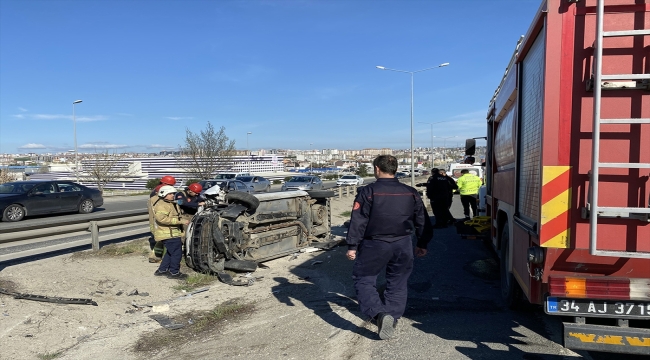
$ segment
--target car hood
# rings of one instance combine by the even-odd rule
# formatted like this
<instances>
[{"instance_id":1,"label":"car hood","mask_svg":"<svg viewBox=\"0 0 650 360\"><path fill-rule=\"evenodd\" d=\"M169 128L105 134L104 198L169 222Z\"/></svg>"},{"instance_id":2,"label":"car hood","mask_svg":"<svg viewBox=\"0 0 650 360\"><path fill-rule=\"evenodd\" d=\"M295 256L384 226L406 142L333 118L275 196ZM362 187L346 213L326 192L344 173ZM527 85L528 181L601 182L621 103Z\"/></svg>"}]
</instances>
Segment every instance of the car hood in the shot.
<instances>
[{"instance_id":1,"label":"car hood","mask_svg":"<svg viewBox=\"0 0 650 360\"><path fill-rule=\"evenodd\" d=\"M302 186L313 185L313 184L306 182L287 182L284 184L288 187L295 187Z\"/></svg>"},{"instance_id":2,"label":"car hood","mask_svg":"<svg viewBox=\"0 0 650 360\"><path fill-rule=\"evenodd\" d=\"M25 194L0 194L0 200L3 199L8 199L21 196Z\"/></svg>"}]
</instances>

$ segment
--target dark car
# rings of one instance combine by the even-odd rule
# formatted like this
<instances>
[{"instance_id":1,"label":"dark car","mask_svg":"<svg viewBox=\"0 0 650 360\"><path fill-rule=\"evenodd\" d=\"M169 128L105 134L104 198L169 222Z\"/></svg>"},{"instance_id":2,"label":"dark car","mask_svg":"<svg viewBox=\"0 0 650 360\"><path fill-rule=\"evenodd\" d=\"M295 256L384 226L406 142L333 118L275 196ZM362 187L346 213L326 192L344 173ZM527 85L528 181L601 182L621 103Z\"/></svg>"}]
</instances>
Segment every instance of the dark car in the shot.
<instances>
[{"instance_id":1,"label":"dark car","mask_svg":"<svg viewBox=\"0 0 650 360\"><path fill-rule=\"evenodd\" d=\"M68 212L91 213L95 208L103 205L103 198L100 191L69 181L58 181L19 181L0 184L0 211L3 221L20 221L26 216L54 213Z\"/></svg>"},{"instance_id":2,"label":"dark car","mask_svg":"<svg viewBox=\"0 0 650 360\"><path fill-rule=\"evenodd\" d=\"M406 173L402 172L398 172L395 174L395 178L399 179L401 178L405 178L409 176Z\"/></svg>"}]
</instances>

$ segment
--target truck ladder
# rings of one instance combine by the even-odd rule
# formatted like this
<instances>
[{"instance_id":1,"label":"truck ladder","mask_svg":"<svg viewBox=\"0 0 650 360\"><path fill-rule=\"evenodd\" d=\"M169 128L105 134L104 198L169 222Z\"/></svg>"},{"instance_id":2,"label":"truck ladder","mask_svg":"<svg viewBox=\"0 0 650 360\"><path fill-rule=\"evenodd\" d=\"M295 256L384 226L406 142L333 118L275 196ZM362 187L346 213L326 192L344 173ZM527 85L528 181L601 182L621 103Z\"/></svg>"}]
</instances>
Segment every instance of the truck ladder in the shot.
<instances>
[{"instance_id":1,"label":"truck ladder","mask_svg":"<svg viewBox=\"0 0 650 360\"><path fill-rule=\"evenodd\" d=\"M607 207L598 205L599 177L599 168L650 169L650 163L606 163L599 160L601 124L650 124L650 118L624 119L601 119L601 97L602 89L609 87L601 82L605 80L628 80L640 80L646 82L650 81L650 74L624 74L606 75L602 74L603 38L608 37L635 36L650 36L650 30L603 31L604 5L604 0L598 0L596 15L596 37L594 50L593 113L593 126L591 175L590 184L591 202L588 206L590 227L590 254L598 256L610 256L634 258L650 258L650 252L609 251L597 249L597 226L599 217L628 217L648 221L650 214L650 207ZM633 89L639 89L639 87L627 87Z\"/></svg>"}]
</instances>

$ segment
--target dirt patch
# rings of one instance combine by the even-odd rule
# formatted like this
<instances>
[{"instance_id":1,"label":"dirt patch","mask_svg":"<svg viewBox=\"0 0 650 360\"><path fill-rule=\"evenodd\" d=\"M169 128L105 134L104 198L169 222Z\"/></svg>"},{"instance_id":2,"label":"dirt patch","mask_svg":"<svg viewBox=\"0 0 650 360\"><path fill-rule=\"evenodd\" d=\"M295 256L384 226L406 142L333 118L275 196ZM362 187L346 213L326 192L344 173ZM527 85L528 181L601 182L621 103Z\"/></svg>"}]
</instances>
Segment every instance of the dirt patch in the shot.
<instances>
[{"instance_id":1,"label":"dirt patch","mask_svg":"<svg viewBox=\"0 0 650 360\"><path fill-rule=\"evenodd\" d=\"M105 258L116 257L128 255L147 256L151 251L148 238L145 238L118 244L110 244L102 247L96 251L83 251L74 253L70 256L70 260L78 260L96 257Z\"/></svg>"},{"instance_id":2,"label":"dirt patch","mask_svg":"<svg viewBox=\"0 0 650 360\"><path fill-rule=\"evenodd\" d=\"M156 355L165 349L174 348L192 341L192 342L201 341L206 337L214 335L220 327L219 325L225 322L239 320L253 313L255 309L254 304L245 302L241 299L232 299L216 306L213 310L203 311L192 311L180 314L171 318L174 323L187 325L180 330L169 330L164 328L160 328L142 335L133 347L133 351L150 355Z\"/></svg>"},{"instance_id":3,"label":"dirt patch","mask_svg":"<svg viewBox=\"0 0 650 360\"><path fill-rule=\"evenodd\" d=\"M17 284L14 282L10 280L2 279L0 279L0 288L1 288L8 292L16 292L16 291L18 288Z\"/></svg>"}]
</instances>

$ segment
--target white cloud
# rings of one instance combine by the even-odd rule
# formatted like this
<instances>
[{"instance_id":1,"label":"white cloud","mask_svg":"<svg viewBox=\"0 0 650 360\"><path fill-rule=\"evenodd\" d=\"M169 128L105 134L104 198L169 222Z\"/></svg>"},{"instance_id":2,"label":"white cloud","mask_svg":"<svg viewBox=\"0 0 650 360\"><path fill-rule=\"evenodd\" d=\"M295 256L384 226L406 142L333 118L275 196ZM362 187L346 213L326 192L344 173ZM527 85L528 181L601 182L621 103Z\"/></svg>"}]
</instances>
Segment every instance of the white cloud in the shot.
<instances>
[{"instance_id":1,"label":"white cloud","mask_svg":"<svg viewBox=\"0 0 650 360\"><path fill-rule=\"evenodd\" d=\"M18 147L21 149L43 149L48 148L42 144L30 143Z\"/></svg>"},{"instance_id":2,"label":"white cloud","mask_svg":"<svg viewBox=\"0 0 650 360\"><path fill-rule=\"evenodd\" d=\"M24 108L20 107L18 107L18 110L22 112L27 112L28 110Z\"/></svg>"},{"instance_id":3,"label":"white cloud","mask_svg":"<svg viewBox=\"0 0 650 360\"><path fill-rule=\"evenodd\" d=\"M173 146L170 146L158 144L151 144L153 145L148 145L147 148L156 149L173 149L177 147Z\"/></svg>"},{"instance_id":4,"label":"white cloud","mask_svg":"<svg viewBox=\"0 0 650 360\"><path fill-rule=\"evenodd\" d=\"M45 120L73 120L73 115L53 114L16 114L11 117L22 119ZM108 120L110 117L103 115L95 115L91 116L77 116L75 121L84 122L88 122Z\"/></svg>"},{"instance_id":5,"label":"white cloud","mask_svg":"<svg viewBox=\"0 0 650 360\"><path fill-rule=\"evenodd\" d=\"M194 118L192 117L165 117L166 119L175 120L173 121L182 120L190 120Z\"/></svg>"},{"instance_id":6,"label":"white cloud","mask_svg":"<svg viewBox=\"0 0 650 360\"><path fill-rule=\"evenodd\" d=\"M78 148L83 149L119 149L126 148L130 147L128 145L116 144L99 143L91 144L93 143L90 143L86 144L79 145Z\"/></svg>"}]
</instances>

